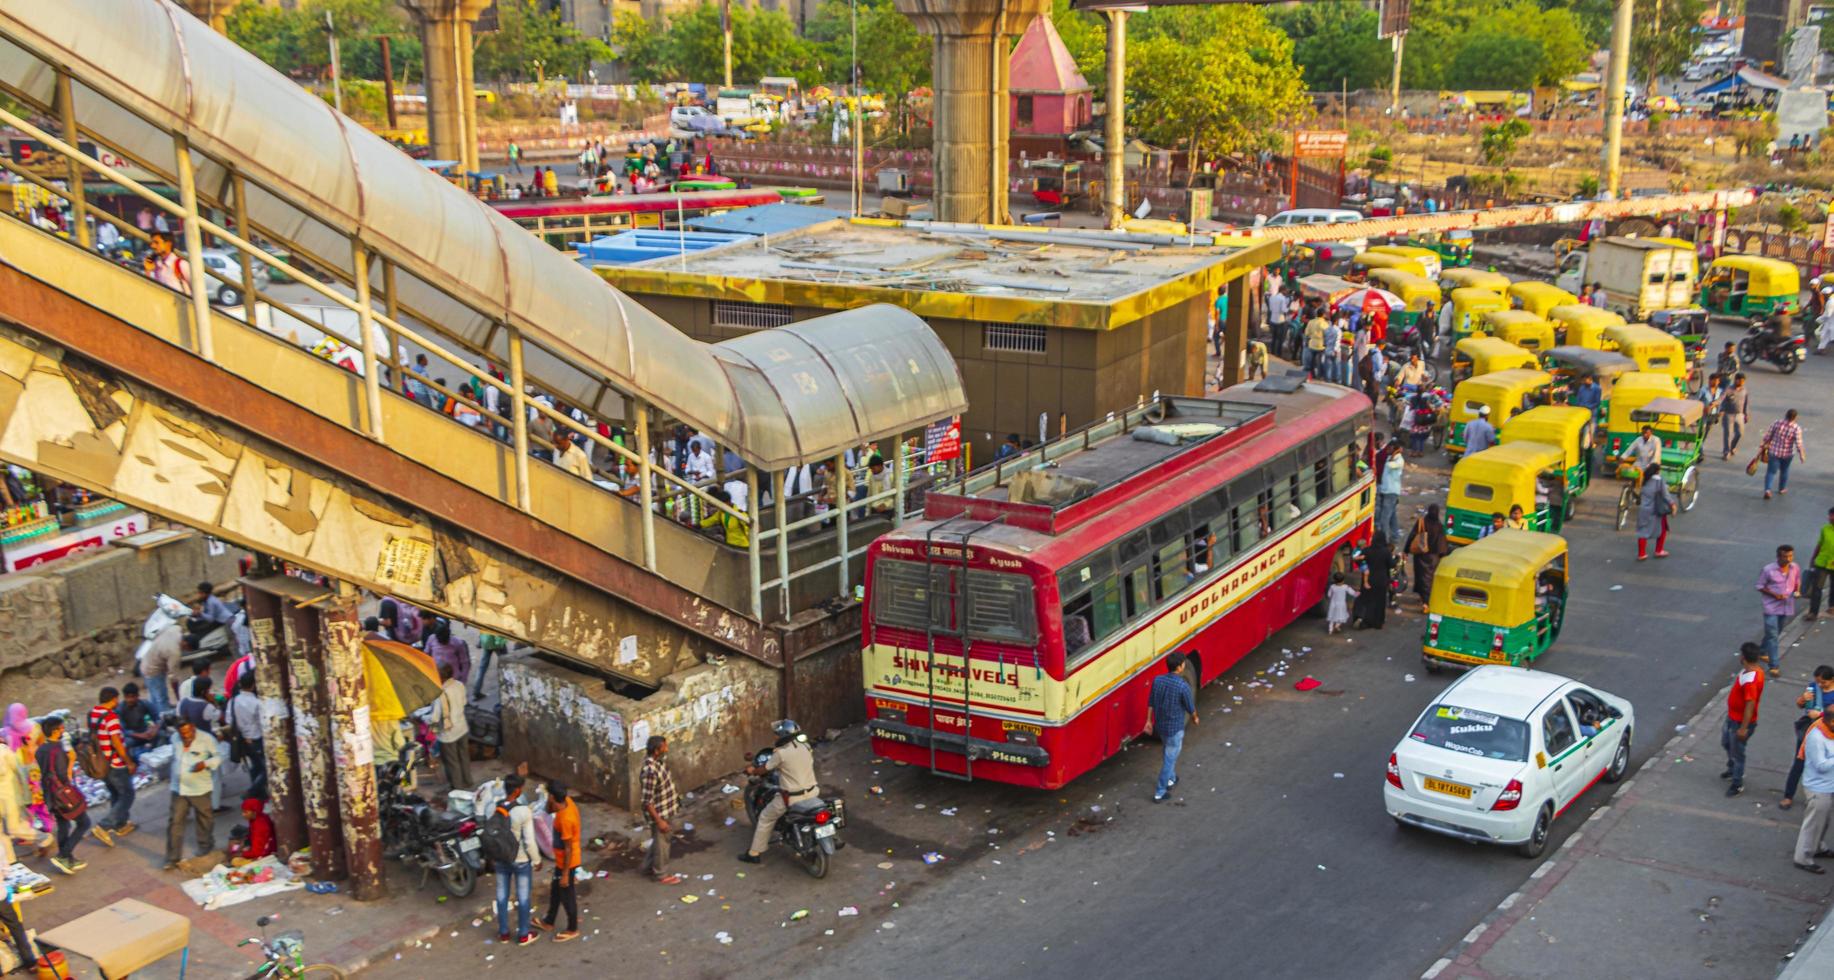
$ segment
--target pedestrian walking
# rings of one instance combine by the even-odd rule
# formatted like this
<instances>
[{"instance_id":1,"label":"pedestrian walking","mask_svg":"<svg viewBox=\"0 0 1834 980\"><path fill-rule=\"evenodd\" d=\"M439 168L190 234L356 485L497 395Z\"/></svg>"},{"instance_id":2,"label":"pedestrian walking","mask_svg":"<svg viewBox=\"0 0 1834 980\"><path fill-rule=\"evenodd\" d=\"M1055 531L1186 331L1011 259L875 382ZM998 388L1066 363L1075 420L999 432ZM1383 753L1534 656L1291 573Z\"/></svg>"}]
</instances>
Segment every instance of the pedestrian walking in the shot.
<instances>
[{"instance_id":1,"label":"pedestrian walking","mask_svg":"<svg viewBox=\"0 0 1834 980\"><path fill-rule=\"evenodd\" d=\"M581 825L577 804L570 799L569 788L563 783L551 780L548 785L548 809L553 819L553 852L555 864L546 917L534 924L544 932L555 930L557 914L563 908L567 914L567 928L554 933L553 942L566 942L578 938L578 910L575 883L581 862Z\"/></svg>"},{"instance_id":2,"label":"pedestrian walking","mask_svg":"<svg viewBox=\"0 0 1834 980\"><path fill-rule=\"evenodd\" d=\"M1350 604L1358 595L1357 591L1348 584L1346 572L1332 572L1331 583L1327 590L1327 601L1326 622L1328 635L1338 633L1348 624L1350 617Z\"/></svg>"},{"instance_id":3,"label":"pedestrian walking","mask_svg":"<svg viewBox=\"0 0 1834 980\"><path fill-rule=\"evenodd\" d=\"M1796 757L1787 776L1779 808L1785 810L1791 809L1804 771L1804 756L1802 744L1809 727L1822 717L1823 713L1834 707L1834 666L1822 665L1817 667L1811 682L1796 700L1796 705L1804 712L1795 722Z\"/></svg>"},{"instance_id":4,"label":"pedestrian walking","mask_svg":"<svg viewBox=\"0 0 1834 980\"><path fill-rule=\"evenodd\" d=\"M1820 529L1816 547L1811 557L1808 581L1808 593L1810 608L1806 618L1811 622L1817 619L1820 613L1824 588L1828 591L1830 611L1834 615L1834 508L1829 508L1827 521Z\"/></svg>"},{"instance_id":5,"label":"pedestrian walking","mask_svg":"<svg viewBox=\"0 0 1834 980\"><path fill-rule=\"evenodd\" d=\"M507 152L508 160L512 172L518 174L523 173L521 148L512 140L508 145Z\"/></svg>"},{"instance_id":6,"label":"pedestrian walking","mask_svg":"<svg viewBox=\"0 0 1834 980\"><path fill-rule=\"evenodd\" d=\"M171 775L174 786L171 796L164 869L174 870L182 856L185 818L189 815L194 819L199 856L215 850L212 793L215 786L215 774L221 763L216 739L187 720L180 718Z\"/></svg>"},{"instance_id":7,"label":"pedestrian walking","mask_svg":"<svg viewBox=\"0 0 1834 980\"><path fill-rule=\"evenodd\" d=\"M450 789L469 789L472 784L469 755L469 730L465 710L467 702L467 690L465 684L457 679L451 663L441 663L438 668L442 688L433 705L433 722L436 728L439 753L443 773Z\"/></svg>"},{"instance_id":8,"label":"pedestrian walking","mask_svg":"<svg viewBox=\"0 0 1834 980\"><path fill-rule=\"evenodd\" d=\"M111 804L109 812L96 822L96 826L113 835L129 834L136 828L129 816L135 797L133 778L135 766L127 754L122 738L120 723L115 711L119 701L119 693L114 687L103 687L98 694L98 704L91 709L87 717L88 728L98 750L103 754L107 768L103 781L110 794Z\"/></svg>"},{"instance_id":9,"label":"pedestrian walking","mask_svg":"<svg viewBox=\"0 0 1834 980\"><path fill-rule=\"evenodd\" d=\"M1757 725L1759 705L1765 681L1764 673L1760 666L1765 655L1757 644L1747 642L1741 646L1740 659L1733 678L1727 702L1727 716L1722 729L1722 745L1727 755L1727 767L1719 776L1730 783L1724 795L1734 797L1742 794L1747 744Z\"/></svg>"},{"instance_id":10,"label":"pedestrian walking","mask_svg":"<svg viewBox=\"0 0 1834 980\"><path fill-rule=\"evenodd\" d=\"M1320 313L1308 321L1304 329L1304 350L1302 362L1302 369L1317 378L1323 369L1323 361L1326 348L1325 338L1330 322Z\"/></svg>"},{"instance_id":11,"label":"pedestrian walking","mask_svg":"<svg viewBox=\"0 0 1834 980\"><path fill-rule=\"evenodd\" d=\"M510 893L513 885L517 909L517 929L514 936L517 945L528 945L534 941L531 925L532 872L539 867L541 855L535 835L533 816L522 794L526 779L519 773L511 773L502 780L504 795L488 819L484 835L487 848L491 847L495 837L498 852L490 855L496 882L495 907L499 943L510 943L512 934L508 931Z\"/></svg>"},{"instance_id":12,"label":"pedestrian walking","mask_svg":"<svg viewBox=\"0 0 1834 980\"><path fill-rule=\"evenodd\" d=\"M1790 466L1797 457L1806 460L1802 430L1797 421L1798 411L1792 408L1788 410L1783 418L1773 423L1766 433L1760 447L1759 458L1765 464L1764 499L1772 499L1771 489L1773 476L1776 480L1777 493L1786 495Z\"/></svg>"},{"instance_id":13,"label":"pedestrian walking","mask_svg":"<svg viewBox=\"0 0 1834 980\"><path fill-rule=\"evenodd\" d=\"M1277 351L1285 350L1289 347L1288 334L1292 301L1281 286L1277 284L1269 291L1266 303L1266 315L1273 349Z\"/></svg>"},{"instance_id":14,"label":"pedestrian walking","mask_svg":"<svg viewBox=\"0 0 1834 980\"><path fill-rule=\"evenodd\" d=\"M1827 847L1826 836L1834 809L1834 713L1824 712L1808 730L1798 751L1803 766L1802 787L1809 794L1796 844L1793 862L1798 869L1821 875L1826 871L1815 859L1834 857L1834 851Z\"/></svg>"},{"instance_id":15,"label":"pedestrian walking","mask_svg":"<svg viewBox=\"0 0 1834 980\"><path fill-rule=\"evenodd\" d=\"M669 744L663 735L650 736L646 744L646 758L640 772L640 806L650 830L650 845L641 870L659 883L670 885L683 881L680 875L668 872L670 821L679 810L679 798L666 759Z\"/></svg>"},{"instance_id":16,"label":"pedestrian walking","mask_svg":"<svg viewBox=\"0 0 1834 980\"><path fill-rule=\"evenodd\" d=\"M1737 351L1737 346L1735 342L1727 341L1717 359L1717 372L1724 377L1730 378L1735 377L1742 372L1742 361Z\"/></svg>"},{"instance_id":17,"label":"pedestrian walking","mask_svg":"<svg viewBox=\"0 0 1834 980\"><path fill-rule=\"evenodd\" d=\"M1391 585L1393 558L1385 532L1376 530L1363 551L1365 570L1363 584L1353 612L1353 620L1359 629L1383 629Z\"/></svg>"},{"instance_id":18,"label":"pedestrian walking","mask_svg":"<svg viewBox=\"0 0 1834 980\"><path fill-rule=\"evenodd\" d=\"M1402 479L1405 466L1405 456L1399 436L1392 436L1378 459L1378 474L1375 518L1376 524L1392 541L1400 538L1397 511L1402 488Z\"/></svg>"},{"instance_id":19,"label":"pedestrian walking","mask_svg":"<svg viewBox=\"0 0 1834 980\"><path fill-rule=\"evenodd\" d=\"M55 820L56 850L50 861L61 872L70 876L87 866L75 857L75 849L82 837L92 829L86 802L75 784L74 760L64 747L63 719L52 715L41 724L45 738L35 751L35 761L39 769L45 799ZM113 847L108 831L100 831L97 838Z\"/></svg>"},{"instance_id":20,"label":"pedestrian walking","mask_svg":"<svg viewBox=\"0 0 1834 980\"><path fill-rule=\"evenodd\" d=\"M1413 561L1413 590L1420 601L1424 613L1430 601L1433 580L1439 561L1450 552L1439 505L1431 504L1418 516L1403 548Z\"/></svg>"},{"instance_id":21,"label":"pedestrian walking","mask_svg":"<svg viewBox=\"0 0 1834 980\"><path fill-rule=\"evenodd\" d=\"M1719 416L1722 432L1722 459L1729 460L1735 458L1744 428L1749 422L1749 391L1744 373L1731 374L1731 386L1721 399Z\"/></svg>"},{"instance_id":22,"label":"pedestrian walking","mask_svg":"<svg viewBox=\"0 0 1834 980\"><path fill-rule=\"evenodd\" d=\"M1149 692L1149 700L1154 732L1161 739L1163 750L1162 763L1153 798L1156 803L1162 801L1177 783L1176 764L1181 751L1187 723L1195 725L1199 720L1195 707L1192 683L1187 679L1188 661L1184 653L1173 651L1165 660L1166 672L1154 679Z\"/></svg>"},{"instance_id":23,"label":"pedestrian walking","mask_svg":"<svg viewBox=\"0 0 1834 980\"><path fill-rule=\"evenodd\" d=\"M1659 463L1646 467L1642 472L1637 523L1638 545L1638 562L1649 558L1648 546L1650 537L1655 539L1655 558L1666 558L1669 554L1666 549L1666 538L1669 528L1669 517L1675 510L1676 502L1662 475L1661 467Z\"/></svg>"},{"instance_id":24,"label":"pedestrian walking","mask_svg":"<svg viewBox=\"0 0 1834 980\"><path fill-rule=\"evenodd\" d=\"M1766 565L1760 574L1756 588L1762 594L1763 628L1762 649L1767 659L1770 676L1779 676L1778 647L1781 630L1795 613L1795 596L1799 593L1801 582L1800 567L1793 562L1794 549L1789 545L1781 545L1776 550L1776 561Z\"/></svg>"}]
</instances>

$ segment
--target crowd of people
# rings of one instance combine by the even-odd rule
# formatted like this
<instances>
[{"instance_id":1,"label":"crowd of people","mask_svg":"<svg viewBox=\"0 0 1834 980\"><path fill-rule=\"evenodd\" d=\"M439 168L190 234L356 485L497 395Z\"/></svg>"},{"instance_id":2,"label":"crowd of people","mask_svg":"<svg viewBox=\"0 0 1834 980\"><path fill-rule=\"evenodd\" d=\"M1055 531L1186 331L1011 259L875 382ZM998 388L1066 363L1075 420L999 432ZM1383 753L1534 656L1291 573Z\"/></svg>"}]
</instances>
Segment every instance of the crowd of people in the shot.
<instances>
[{"instance_id":1,"label":"crowd of people","mask_svg":"<svg viewBox=\"0 0 1834 980\"><path fill-rule=\"evenodd\" d=\"M600 137L586 139L575 157L577 174L570 185L563 185L555 167L536 164L526 171L524 150L514 140L505 145L506 171L479 184L479 192L485 200L516 200L582 196L616 196L628 193L642 194L666 190L672 181L719 177L718 165L710 149L696 146L696 141L673 138L632 140L620 151ZM513 179L526 173L529 179L526 183ZM740 186L749 186L749 181L739 177Z\"/></svg>"}]
</instances>

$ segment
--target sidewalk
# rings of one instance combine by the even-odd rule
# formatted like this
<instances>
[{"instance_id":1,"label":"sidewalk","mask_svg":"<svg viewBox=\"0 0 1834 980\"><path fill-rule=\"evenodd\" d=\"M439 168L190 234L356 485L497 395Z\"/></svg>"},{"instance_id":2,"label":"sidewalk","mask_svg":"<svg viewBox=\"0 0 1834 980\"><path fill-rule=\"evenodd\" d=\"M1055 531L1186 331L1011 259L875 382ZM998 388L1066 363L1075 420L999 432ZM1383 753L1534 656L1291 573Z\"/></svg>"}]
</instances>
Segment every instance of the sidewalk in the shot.
<instances>
[{"instance_id":1,"label":"sidewalk","mask_svg":"<svg viewBox=\"0 0 1834 980\"><path fill-rule=\"evenodd\" d=\"M1512 894L1423 975L1426 980L1568 977L1573 975L1774 978L1808 927L1823 921L1834 893L1834 881L1794 869L1791 858L1802 810L1776 807L1794 751L1794 697L1806 686L1815 666L1830 657L1813 655L1805 635L1820 649L1834 629L1806 629L1799 620L1784 636L1783 675L1767 683L1758 729L1752 736L1745 794L1728 800L1718 775L1725 765L1719 738L1725 711L1725 688L1677 733L1639 731L1642 740L1667 738L1667 745L1618 788L1615 794ZM1799 973L1802 977L1831 975L1824 971Z\"/></svg>"}]
</instances>

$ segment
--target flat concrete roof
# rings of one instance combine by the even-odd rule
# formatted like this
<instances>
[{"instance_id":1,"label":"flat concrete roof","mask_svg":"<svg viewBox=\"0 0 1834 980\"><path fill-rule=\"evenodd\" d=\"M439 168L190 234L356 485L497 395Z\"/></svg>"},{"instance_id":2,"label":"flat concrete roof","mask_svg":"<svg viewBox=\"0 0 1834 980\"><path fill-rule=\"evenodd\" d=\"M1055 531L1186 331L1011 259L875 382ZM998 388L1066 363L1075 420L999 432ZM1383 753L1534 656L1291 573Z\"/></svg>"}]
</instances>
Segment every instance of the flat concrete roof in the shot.
<instances>
[{"instance_id":1,"label":"flat concrete roof","mask_svg":"<svg viewBox=\"0 0 1834 980\"><path fill-rule=\"evenodd\" d=\"M1223 285L1280 257L1280 243L1256 238L1115 233L1087 230L854 219L827 222L792 232L625 267L594 270L620 288L632 293L781 304L805 308L844 309L876 302L892 303L924 316L1035 324L1082 329L1112 329L1199 295L1210 296Z\"/></svg>"}]
</instances>

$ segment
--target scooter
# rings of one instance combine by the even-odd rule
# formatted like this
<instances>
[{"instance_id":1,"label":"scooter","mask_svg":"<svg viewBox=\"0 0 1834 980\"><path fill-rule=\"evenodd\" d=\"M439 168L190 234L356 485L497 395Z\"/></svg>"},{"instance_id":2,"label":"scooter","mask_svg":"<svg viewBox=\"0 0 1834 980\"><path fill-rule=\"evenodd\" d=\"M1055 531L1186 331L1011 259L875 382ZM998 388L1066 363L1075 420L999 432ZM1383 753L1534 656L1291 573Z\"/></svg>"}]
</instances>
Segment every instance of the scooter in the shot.
<instances>
[{"instance_id":1,"label":"scooter","mask_svg":"<svg viewBox=\"0 0 1834 980\"><path fill-rule=\"evenodd\" d=\"M1779 342L1768 335L1764 322L1760 321L1752 324L1746 337L1739 342L1738 353L1744 363L1749 364L1760 360L1769 362L1785 374L1792 374L1806 359L1806 338L1800 334L1793 335L1787 340Z\"/></svg>"},{"instance_id":2,"label":"scooter","mask_svg":"<svg viewBox=\"0 0 1834 980\"><path fill-rule=\"evenodd\" d=\"M429 876L437 873L445 889L455 897L465 898L473 891L482 867L480 825L476 819L435 807L407 787L407 760L412 757L410 748L401 761L387 763L377 768L378 808L385 854L422 869L421 888Z\"/></svg>"},{"instance_id":3,"label":"scooter","mask_svg":"<svg viewBox=\"0 0 1834 980\"><path fill-rule=\"evenodd\" d=\"M793 804L775 822L771 841L781 843L794 854L811 877L822 879L827 873L831 856L845 845L838 832L845 824L844 800L837 798L825 800L819 797L811 797ZM745 804L748 817L755 827L759 814L773 796L781 792L778 774L772 771L751 777L745 792ZM767 747L754 754L752 764L760 769L768 764L773 750Z\"/></svg>"},{"instance_id":4,"label":"scooter","mask_svg":"<svg viewBox=\"0 0 1834 980\"><path fill-rule=\"evenodd\" d=\"M168 628L176 626L184 630L191 614L190 606L167 594L154 594L155 607L144 622L141 630L143 641L136 649L135 658L137 666L142 663L154 640ZM203 636L195 648L182 657L187 662L202 659L213 659L233 652L233 637L230 626L218 626ZM236 603L238 620L247 615Z\"/></svg>"}]
</instances>

